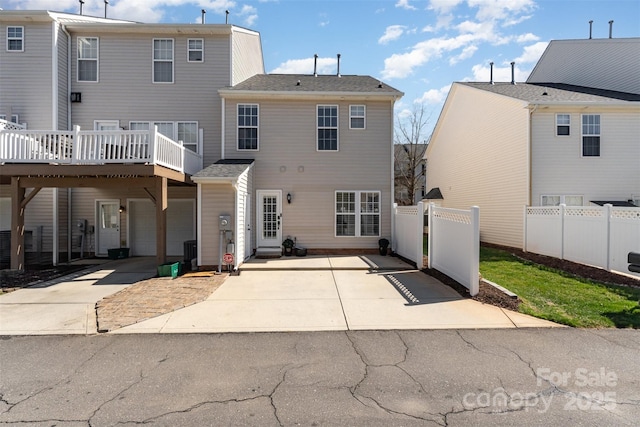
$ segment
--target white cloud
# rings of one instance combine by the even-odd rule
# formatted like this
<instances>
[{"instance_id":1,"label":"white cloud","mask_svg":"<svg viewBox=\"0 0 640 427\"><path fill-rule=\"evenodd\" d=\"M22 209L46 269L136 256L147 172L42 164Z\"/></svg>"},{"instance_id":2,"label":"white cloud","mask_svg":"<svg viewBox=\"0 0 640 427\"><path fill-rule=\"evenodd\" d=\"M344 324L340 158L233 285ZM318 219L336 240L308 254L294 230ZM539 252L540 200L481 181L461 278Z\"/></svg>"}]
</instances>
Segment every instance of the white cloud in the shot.
<instances>
[{"instance_id":1,"label":"white cloud","mask_svg":"<svg viewBox=\"0 0 640 427\"><path fill-rule=\"evenodd\" d=\"M249 27L253 26L256 20L258 19L257 10L254 6L244 5L241 10L239 14L239 16L243 17L244 21L244 24Z\"/></svg>"},{"instance_id":2,"label":"white cloud","mask_svg":"<svg viewBox=\"0 0 640 427\"><path fill-rule=\"evenodd\" d=\"M402 36L406 29L406 27L402 25L391 25L386 28L384 35L379 38L378 43L381 44L386 44L392 41L396 40Z\"/></svg>"},{"instance_id":3,"label":"white cloud","mask_svg":"<svg viewBox=\"0 0 640 427\"><path fill-rule=\"evenodd\" d=\"M517 16L518 15L528 13L535 8L535 4L533 0L511 0L507 1L501 0L467 0L468 6L471 7L477 7L478 11L476 14L476 18L481 21L492 20L502 20L508 23L515 22L523 17Z\"/></svg>"},{"instance_id":4,"label":"white cloud","mask_svg":"<svg viewBox=\"0 0 640 427\"><path fill-rule=\"evenodd\" d=\"M313 74L314 64L314 57L288 60L282 63L269 73L280 74ZM321 58L319 57L317 61L317 74L336 74L337 58Z\"/></svg>"},{"instance_id":5,"label":"white cloud","mask_svg":"<svg viewBox=\"0 0 640 427\"><path fill-rule=\"evenodd\" d=\"M466 59L471 58L478 49L478 47L474 45L470 45L470 46L465 47L459 55L450 58L449 63L450 65L454 65L461 61Z\"/></svg>"},{"instance_id":6,"label":"white cloud","mask_svg":"<svg viewBox=\"0 0 640 427\"><path fill-rule=\"evenodd\" d=\"M450 84L438 89L431 89L423 93L423 95L415 100L414 103L419 104L438 104L442 103L445 99L450 89L451 85Z\"/></svg>"},{"instance_id":7,"label":"white cloud","mask_svg":"<svg viewBox=\"0 0 640 427\"><path fill-rule=\"evenodd\" d=\"M526 33L528 34L524 34L517 36L516 41L519 43L524 43L534 41L538 41L539 37L531 33Z\"/></svg>"},{"instance_id":8,"label":"white cloud","mask_svg":"<svg viewBox=\"0 0 640 427\"><path fill-rule=\"evenodd\" d=\"M429 10L433 10L441 14L447 14L464 0L430 0L428 8Z\"/></svg>"},{"instance_id":9,"label":"white cloud","mask_svg":"<svg viewBox=\"0 0 640 427\"><path fill-rule=\"evenodd\" d=\"M549 42L539 42L532 45L525 47L522 55L514 60L517 63L534 63L538 61L546 48Z\"/></svg>"},{"instance_id":10,"label":"white cloud","mask_svg":"<svg viewBox=\"0 0 640 427\"><path fill-rule=\"evenodd\" d=\"M409 5L409 0L398 0L396 4L395 5L396 8L402 8L408 10L416 10L418 9L410 4Z\"/></svg>"}]
</instances>

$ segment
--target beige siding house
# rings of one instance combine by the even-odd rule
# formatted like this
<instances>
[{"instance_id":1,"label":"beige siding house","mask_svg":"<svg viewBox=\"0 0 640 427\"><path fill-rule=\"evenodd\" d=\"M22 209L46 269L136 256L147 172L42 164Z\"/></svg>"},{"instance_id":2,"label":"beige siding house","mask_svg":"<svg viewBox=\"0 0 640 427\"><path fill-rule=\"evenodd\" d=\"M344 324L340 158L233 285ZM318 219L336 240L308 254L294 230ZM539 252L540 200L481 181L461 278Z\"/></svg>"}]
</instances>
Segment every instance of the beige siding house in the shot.
<instances>
[{"instance_id":1,"label":"beige siding house","mask_svg":"<svg viewBox=\"0 0 640 427\"><path fill-rule=\"evenodd\" d=\"M0 207L3 248L10 236L11 268L24 268L34 245L27 241L32 229L40 233L38 252L47 254L54 263L77 257L109 255L112 249L128 248L129 256L155 256L160 264L169 256L182 256L187 242L196 239L198 266L221 266L224 254L234 256L230 264L236 268L251 254L280 255L282 241L289 236L310 252L375 251L380 238L390 238L393 189L393 107L402 93L369 76L265 75L259 32L228 25L143 24L42 11L0 11L0 56Z\"/></svg>"},{"instance_id":2,"label":"beige siding house","mask_svg":"<svg viewBox=\"0 0 640 427\"><path fill-rule=\"evenodd\" d=\"M640 205L640 87L634 86L640 73L640 62L633 53L616 66L612 86L615 90L577 85L591 82L581 66L580 57L587 55L597 69L604 63L611 65L610 57L619 59L620 51L640 52L640 39L594 40L551 42L527 83L453 83L425 155L427 163L426 188L440 190L443 199L431 200L445 207L464 208L475 205L480 207L481 241L517 247L523 244L523 207L546 205L587 205L611 202L615 205ZM581 54L571 61L559 61L558 51L573 52L572 45ZM572 83L538 81L543 75L553 80L566 79ZM605 75L600 81L609 82ZM599 54L600 61L592 61Z\"/></svg>"}]
</instances>

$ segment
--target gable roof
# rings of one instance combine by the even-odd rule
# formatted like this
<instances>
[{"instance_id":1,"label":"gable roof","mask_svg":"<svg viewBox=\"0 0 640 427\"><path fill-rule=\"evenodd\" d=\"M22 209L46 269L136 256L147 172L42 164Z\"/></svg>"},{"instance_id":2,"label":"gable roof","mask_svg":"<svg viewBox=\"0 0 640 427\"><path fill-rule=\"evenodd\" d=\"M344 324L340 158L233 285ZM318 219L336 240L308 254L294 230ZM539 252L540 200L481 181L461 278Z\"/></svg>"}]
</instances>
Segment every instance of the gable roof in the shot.
<instances>
[{"instance_id":1,"label":"gable roof","mask_svg":"<svg viewBox=\"0 0 640 427\"><path fill-rule=\"evenodd\" d=\"M232 87L219 90L220 96L247 95L256 95L260 94L267 95L307 96L312 94L321 95L356 95L372 97L380 96L385 97L400 98L404 93L370 76L350 75L320 75L316 76L304 74L258 74Z\"/></svg>"},{"instance_id":2,"label":"gable roof","mask_svg":"<svg viewBox=\"0 0 640 427\"><path fill-rule=\"evenodd\" d=\"M552 40L527 79L527 83L562 83L640 94L640 38L613 38L607 39Z\"/></svg>"},{"instance_id":3,"label":"gable roof","mask_svg":"<svg viewBox=\"0 0 640 427\"><path fill-rule=\"evenodd\" d=\"M526 83L520 83L514 84L508 83L468 82L459 82L459 84L506 96L522 100L534 104L592 104L617 105L624 104L637 105L633 103L640 102L640 95L636 94L613 91L558 83L538 83L534 84Z\"/></svg>"}]
</instances>

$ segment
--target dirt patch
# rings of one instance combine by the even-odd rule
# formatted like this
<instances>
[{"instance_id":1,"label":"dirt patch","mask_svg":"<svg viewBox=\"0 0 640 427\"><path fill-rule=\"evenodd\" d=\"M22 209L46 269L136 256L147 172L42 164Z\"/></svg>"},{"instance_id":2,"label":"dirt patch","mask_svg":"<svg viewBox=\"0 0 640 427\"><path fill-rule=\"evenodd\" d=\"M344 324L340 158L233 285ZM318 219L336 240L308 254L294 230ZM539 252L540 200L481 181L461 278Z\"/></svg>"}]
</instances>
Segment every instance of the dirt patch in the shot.
<instances>
[{"instance_id":1,"label":"dirt patch","mask_svg":"<svg viewBox=\"0 0 640 427\"><path fill-rule=\"evenodd\" d=\"M35 267L23 271L11 270L0 270L0 292L5 293L34 285L61 277L65 275L86 269L93 265L61 265L55 267L51 266Z\"/></svg>"},{"instance_id":2,"label":"dirt patch","mask_svg":"<svg viewBox=\"0 0 640 427\"><path fill-rule=\"evenodd\" d=\"M212 275L208 277L179 277L175 279L161 277L153 278L136 283L117 293L103 299L96 304L96 308L98 327L98 332L108 332L177 310L184 307L203 301L211 295L224 281L228 277L227 273Z\"/></svg>"}]
</instances>

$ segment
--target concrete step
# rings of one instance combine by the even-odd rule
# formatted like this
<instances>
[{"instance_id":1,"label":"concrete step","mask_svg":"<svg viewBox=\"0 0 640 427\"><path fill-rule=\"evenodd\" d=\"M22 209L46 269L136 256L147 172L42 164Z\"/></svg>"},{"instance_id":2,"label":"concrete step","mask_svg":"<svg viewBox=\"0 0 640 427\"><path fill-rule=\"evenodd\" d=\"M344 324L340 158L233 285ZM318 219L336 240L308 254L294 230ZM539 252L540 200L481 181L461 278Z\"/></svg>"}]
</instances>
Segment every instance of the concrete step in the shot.
<instances>
[{"instance_id":1,"label":"concrete step","mask_svg":"<svg viewBox=\"0 0 640 427\"><path fill-rule=\"evenodd\" d=\"M256 249L255 258L260 259L267 259L280 258L282 251L280 247L260 247Z\"/></svg>"}]
</instances>

